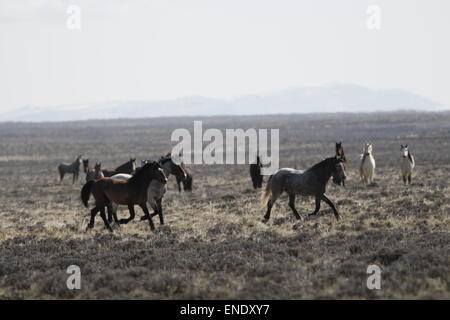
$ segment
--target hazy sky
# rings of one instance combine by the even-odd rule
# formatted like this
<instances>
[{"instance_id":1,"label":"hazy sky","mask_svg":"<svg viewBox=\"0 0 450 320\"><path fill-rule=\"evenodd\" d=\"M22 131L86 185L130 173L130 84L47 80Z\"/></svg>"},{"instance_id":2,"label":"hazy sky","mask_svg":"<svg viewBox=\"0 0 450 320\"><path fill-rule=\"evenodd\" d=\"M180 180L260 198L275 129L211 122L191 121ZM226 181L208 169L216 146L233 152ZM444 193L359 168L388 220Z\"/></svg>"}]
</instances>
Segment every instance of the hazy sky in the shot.
<instances>
[{"instance_id":1,"label":"hazy sky","mask_svg":"<svg viewBox=\"0 0 450 320\"><path fill-rule=\"evenodd\" d=\"M169 99L192 95L227 98L254 93L266 93L292 87L324 85L335 82L358 84L375 88L401 88L434 100L450 109L450 1L446 0L307 0L155 0L151 1L91 0L0 0L0 112L23 106L47 106L121 100L142 100ZM71 30L66 26L67 8L71 3L81 7L81 30ZM377 4L381 10L381 30L370 30L366 25L368 5Z\"/></svg>"}]
</instances>

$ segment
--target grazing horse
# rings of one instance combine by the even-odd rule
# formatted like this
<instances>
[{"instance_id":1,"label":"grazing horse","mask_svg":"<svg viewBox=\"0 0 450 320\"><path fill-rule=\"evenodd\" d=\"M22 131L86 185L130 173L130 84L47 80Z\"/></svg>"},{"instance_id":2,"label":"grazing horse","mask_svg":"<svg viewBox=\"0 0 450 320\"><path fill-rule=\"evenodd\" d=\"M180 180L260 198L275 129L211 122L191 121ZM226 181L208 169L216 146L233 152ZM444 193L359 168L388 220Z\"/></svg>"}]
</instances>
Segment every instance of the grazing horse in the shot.
<instances>
[{"instance_id":1,"label":"grazing horse","mask_svg":"<svg viewBox=\"0 0 450 320\"><path fill-rule=\"evenodd\" d=\"M114 169L102 169L102 171L105 177L110 177L116 174L121 173L125 173L130 174L135 171L136 167L136 158L130 158L130 160Z\"/></svg>"},{"instance_id":2,"label":"grazing horse","mask_svg":"<svg viewBox=\"0 0 450 320\"><path fill-rule=\"evenodd\" d=\"M188 167L187 168L183 162L181 162L180 166L181 166L186 174L186 178L183 180L182 180L177 177L177 184L179 188L179 190L181 190L180 185L181 182L183 186L183 190L186 191L192 192L192 186L193 180L192 169Z\"/></svg>"},{"instance_id":3,"label":"grazing horse","mask_svg":"<svg viewBox=\"0 0 450 320\"><path fill-rule=\"evenodd\" d=\"M165 173L168 178L171 174L175 175L177 181L179 192L181 192L181 188L179 182L184 181L187 177L187 175L182 165L180 164L176 164L173 160L170 154L160 158L159 162Z\"/></svg>"},{"instance_id":4,"label":"grazing horse","mask_svg":"<svg viewBox=\"0 0 450 320\"><path fill-rule=\"evenodd\" d=\"M96 163L94 169L88 167L87 169L86 176L86 182L93 180L97 180L103 178L104 176L104 175L101 168L101 163Z\"/></svg>"},{"instance_id":5,"label":"grazing horse","mask_svg":"<svg viewBox=\"0 0 450 320\"><path fill-rule=\"evenodd\" d=\"M79 155L74 162L70 164L66 163L59 164L58 169L60 177L60 181L62 181L66 173L73 174L73 185L77 179L78 181L78 177L82 160L81 159L81 155Z\"/></svg>"},{"instance_id":6,"label":"grazing horse","mask_svg":"<svg viewBox=\"0 0 450 320\"><path fill-rule=\"evenodd\" d=\"M153 231L155 228L147 207L148 193L148 187L153 179L160 181L162 183L166 183L167 179L160 165L156 162L151 162L144 165L136 174L126 181L107 178L103 178L96 181L90 181L85 184L81 191L81 197L83 204L87 207L90 194L92 193L95 199L95 206L91 211L91 218L87 228L93 228L96 214L99 212L107 229L112 233L112 229L106 217L105 211L105 207L111 210L112 201L117 204L127 205L130 213L130 218L118 220L114 213L114 218L116 222L125 224L134 219L135 216L134 205L139 205L144 212L145 216L149 216L149 225Z\"/></svg>"},{"instance_id":7,"label":"grazing horse","mask_svg":"<svg viewBox=\"0 0 450 320\"><path fill-rule=\"evenodd\" d=\"M289 205L297 220L302 218L295 208L295 199L296 195L307 196L311 196L315 197L315 211L309 215L315 215L320 209L320 205L321 201L326 202L332 209L337 220L341 218L334 204L325 194L327 183L332 176L342 180L346 180L346 175L342 159L332 157L324 160L305 171L288 168L279 169L274 175L270 176L265 188L262 198L262 203L267 205L267 211L264 217L264 222L269 221L272 207L281 194L286 191L289 196Z\"/></svg>"},{"instance_id":8,"label":"grazing horse","mask_svg":"<svg viewBox=\"0 0 450 320\"><path fill-rule=\"evenodd\" d=\"M181 192L181 184L182 182L184 191L192 190L192 175L190 175L190 169L186 168L182 162L180 164L176 164L172 158L171 154L169 152L168 154L160 158L159 162L163 169L167 177L171 174L175 175L178 188L179 192ZM189 184L188 182L189 179Z\"/></svg>"},{"instance_id":9,"label":"grazing horse","mask_svg":"<svg viewBox=\"0 0 450 320\"><path fill-rule=\"evenodd\" d=\"M252 181L254 189L261 188L262 188L263 176L262 174L261 176L261 170L262 164L258 155L257 158L256 164L254 163L250 164L250 174Z\"/></svg>"},{"instance_id":10,"label":"grazing horse","mask_svg":"<svg viewBox=\"0 0 450 320\"><path fill-rule=\"evenodd\" d=\"M360 175L361 179L365 185L370 185L373 181L374 172L375 168L375 160L372 153L373 146L372 143L366 143L363 150L362 158L360 168Z\"/></svg>"},{"instance_id":11,"label":"grazing horse","mask_svg":"<svg viewBox=\"0 0 450 320\"><path fill-rule=\"evenodd\" d=\"M342 142L336 142L336 157L342 159L345 171L347 171L349 163L348 160L345 155L344 150L342 146ZM341 180L335 179L333 177L333 182L338 185L341 185L345 186L345 180Z\"/></svg>"},{"instance_id":12,"label":"grazing horse","mask_svg":"<svg viewBox=\"0 0 450 320\"><path fill-rule=\"evenodd\" d=\"M401 168L403 180L404 184L411 184L412 178L412 172L415 166L415 161L413 156L409 151L407 143L405 146L401 145Z\"/></svg>"}]
</instances>

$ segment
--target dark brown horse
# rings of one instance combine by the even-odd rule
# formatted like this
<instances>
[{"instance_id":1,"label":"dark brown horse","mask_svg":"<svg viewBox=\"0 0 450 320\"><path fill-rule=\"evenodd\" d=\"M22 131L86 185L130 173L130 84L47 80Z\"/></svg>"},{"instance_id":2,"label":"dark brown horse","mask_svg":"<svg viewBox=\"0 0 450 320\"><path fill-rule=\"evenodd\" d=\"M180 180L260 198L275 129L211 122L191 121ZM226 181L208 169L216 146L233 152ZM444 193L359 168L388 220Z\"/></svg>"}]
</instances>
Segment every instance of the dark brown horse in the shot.
<instances>
[{"instance_id":1,"label":"dark brown horse","mask_svg":"<svg viewBox=\"0 0 450 320\"><path fill-rule=\"evenodd\" d=\"M349 164L348 160L345 155L344 148L343 150L342 142L336 142L336 157L340 159L342 159L343 167L344 165L344 170L347 171L348 169ZM345 180L339 180L338 178L334 177L333 178L333 182L338 185L342 185L345 186Z\"/></svg>"},{"instance_id":2,"label":"dark brown horse","mask_svg":"<svg viewBox=\"0 0 450 320\"><path fill-rule=\"evenodd\" d=\"M130 160L114 169L102 169L102 171L105 177L110 177L116 174L121 173L125 173L130 174L135 171L136 167L136 158L130 158Z\"/></svg>"},{"instance_id":3,"label":"dark brown horse","mask_svg":"<svg viewBox=\"0 0 450 320\"><path fill-rule=\"evenodd\" d=\"M262 174L261 176L261 170L262 164L258 155L256 164L252 163L251 165L250 163L250 174L252 181L254 189L261 188L262 188L263 176Z\"/></svg>"},{"instance_id":4,"label":"dark brown horse","mask_svg":"<svg viewBox=\"0 0 450 320\"><path fill-rule=\"evenodd\" d=\"M267 205L267 211L264 217L264 223L269 220L272 207L275 202L280 196L284 192L288 193L289 197L289 205L294 214L297 219L302 219L295 207L295 199L296 195L315 197L315 211L309 215L315 215L320 209L321 200L327 203L332 209L337 220L339 220L340 216L334 204L325 194L327 183L332 176L341 180L345 180L346 176L342 160L335 157L326 159L303 172L303 171L287 168L281 169L269 178L262 199L262 203Z\"/></svg>"},{"instance_id":5,"label":"dark brown horse","mask_svg":"<svg viewBox=\"0 0 450 320\"><path fill-rule=\"evenodd\" d=\"M108 178L103 178L96 181L90 181L85 184L81 191L81 197L83 204L87 207L90 194L92 193L95 199L95 206L91 211L91 218L87 228L93 228L96 214L99 212L107 229L112 232L112 229L106 217L105 210L107 206L108 211L112 211L112 202L121 205L127 205L130 213L130 218L118 221L117 216L113 211L115 223L127 223L135 218L134 205L139 205L144 212L145 216L149 216L149 225L153 231L155 228L147 207L148 193L149 185L154 178L162 183L166 183L167 179L160 165L156 162L151 162L144 165L138 172L128 180L119 180Z\"/></svg>"}]
</instances>

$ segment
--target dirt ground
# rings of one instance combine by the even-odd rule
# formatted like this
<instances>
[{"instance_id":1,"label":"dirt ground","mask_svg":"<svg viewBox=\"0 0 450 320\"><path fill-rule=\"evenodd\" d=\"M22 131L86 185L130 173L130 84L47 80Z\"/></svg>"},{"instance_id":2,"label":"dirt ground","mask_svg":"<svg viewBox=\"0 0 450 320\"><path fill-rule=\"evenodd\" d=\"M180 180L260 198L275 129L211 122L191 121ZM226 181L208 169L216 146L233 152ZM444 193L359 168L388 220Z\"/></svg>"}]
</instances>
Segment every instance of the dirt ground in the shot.
<instances>
[{"instance_id":1,"label":"dirt ground","mask_svg":"<svg viewBox=\"0 0 450 320\"><path fill-rule=\"evenodd\" d=\"M0 123L0 298L51 299L58 298L219 299L311 299L321 298L344 299L450 298L450 196L450 113L394 113L384 114L295 115L90 121L63 123L18 124ZM94 163L101 160L103 167L114 167L135 156L139 159L155 159L171 150L170 134L176 128L193 129L193 120L203 120L203 128L280 128L280 166L305 169L334 154L334 143L341 140L350 163L346 189L329 183L327 193L339 209L344 220L336 221L329 207L323 204L319 216L296 222L284 196L275 204L269 224L261 223L265 210L259 203L260 192L252 189L248 165L193 165L194 189L192 193L178 193L174 177L170 177L164 204L166 225L161 227L155 218L156 232L150 232L148 223L139 221L140 211L137 207L137 219L108 233L98 216L94 230L86 230L90 212L80 202L80 191L84 181L84 174L73 186L68 175L60 185L56 166L62 162L72 162L79 153ZM359 156L366 141L373 142L376 165L374 185L365 188L358 179ZM400 144L408 143L417 165L411 186L404 186L400 174ZM373 263L381 268L381 290L370 290L366 287L367 267ZM68 265L78 265L81 269L82 289L68 290L66 284ZM303 216L314 210L314 200L297 198L297 208ZM125 217L129 213L122 207L120 216Z\"/></svg>"}]
</instances>

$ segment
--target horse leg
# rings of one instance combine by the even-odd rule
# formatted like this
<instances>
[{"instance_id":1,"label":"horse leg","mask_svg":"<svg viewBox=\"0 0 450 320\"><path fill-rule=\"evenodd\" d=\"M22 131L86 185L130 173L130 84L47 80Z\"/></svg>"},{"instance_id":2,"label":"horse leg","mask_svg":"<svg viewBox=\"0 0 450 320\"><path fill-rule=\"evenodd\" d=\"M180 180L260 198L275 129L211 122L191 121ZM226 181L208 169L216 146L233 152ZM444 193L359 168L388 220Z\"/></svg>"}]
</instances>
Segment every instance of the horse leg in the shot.
<instances>
[{"instance_id":1,"label":"horse leg","mask_svg":"<svg viewBox=\"0 0 450 320\"><path fill-rule=\"evenodd\" d=\"M322 200L318 197L316 197L315 200L315 209L313 213L309 214L309 216L316 215L320 209L321 201Z\"/></svg>"},{"instance_id":2,"label":"horse leg","mask_svg":"<svg viewBox=\"0 0 450 320\"><path fill-rule=\"evenodd\" d=\"M111 223L113 222L113 218L114 212L112 207L112 203L109 203L107 206L108 218L108 222ZM117 222L117 217L115 217L114 221Z\"/></svg>"},{"instance_id":3,"label":"horse leg","mask_svg":"<svg viewBox=\"0 0 450 320\"><path fill-rule=\"evenodd\" d=\"M113 232L113 230L109 224L105 213L105 207L101 207L100 212L101 217L104 223L106 228L111 232Z\"/></svg>"},{"instance_id":4,"label":"horse leg","mask_svg":"<svg viewBox=\"0 0 450 320\"><path fill-rule=\"evenodd\" d=\"M325 201L332 209L337 220L340 220L341 218L341 217L336 208L333 202L324 194L323 194L320 196L321 200Z\"/></svg>"},{"instance_id":5,"label":"horse leg","mask_svg":"<svg viewBox=\"0 0 450 320\"><path fill-rule=\"evenodd\" d=\"M118 205L116 205L114 206L111 202L111 209L113 217L115 224L119 225L119 221L117 215Z\"/></svg>"},{"instance_id":6,"label":"horse leg","mask_svg":"<svg viewBox=\"0 0 450 320\"><path fill-rule=\"evenodd\" d=\"M410 186L412 179L412 173L409 173L408 178L408 183Z\"/></svg>"},{"instance_id":7,"label":"horse leg","mask_svg":"<svg viewBox=\"0 0 450 320\"><path fill-rule=\"evenodd\" d=\"M91 210L91 216L90 221L87 227L88 229L92 229L94 226L95 218L96 214L100 211L98 207L97 206Z\"/></svg>"},{"instance_id":8,"label":"horse leg","mask_svg":"<svg viewBox=\"0 0 450 320\"><path fill-rule=\"evenodd\" d=\"M147 204L142 204L144 205L140 205L141 208L144 212L145 216L148 216L149 223L151 230L155 230L155 227L150 214L146 205Z\"/></svg>"},{"instance_id":9,"label":"horse leg","mask_svg":"<svg viewBox=\"0 0 450 320\"><path fill-rule=\"evenodd\" d=\"M128 207L130 215L129 218L125 219L121 219L119 220L119 224L126 224L128 223L135 218L135 214L134 205L130 204L129 203Z\"/></svg>"},{"instance_id":10,"label":"horse leg","mask_svg":"<svg viewBox=\"0 0 450 320\"><path fill-rule=\"evenodd\" d=\"M303 219L302 218L299 214L295 207L295 194L289 194L289 206L293 212L297 220Z\"/></svg>"},{"instance_id":11,"label":"horse leg","mask_svg":"<svg viewBox=\"0 0 450 320\"><path fill-rule=\"evenodd\" d=\"M156 201L157 206L157 210L159 217L161 226L162 225L164 225L164 221L162 209L162 198L161 198Z\"/></svg>"},{"instance_id":12,"label":"horse leg","mask_svg":"<svg viewBox=\"0 0 450 320\"><path fill-rule=\"evenodd\" d=\"M407 178L405 174L402 174L402 176L404 184L405 186L407 183Z\"/></svg>"}]
</instances>

